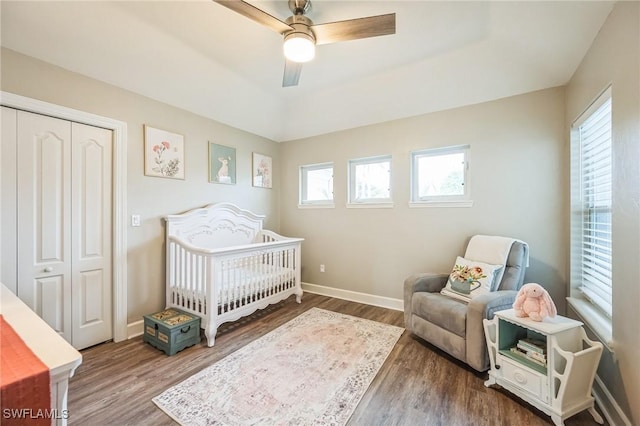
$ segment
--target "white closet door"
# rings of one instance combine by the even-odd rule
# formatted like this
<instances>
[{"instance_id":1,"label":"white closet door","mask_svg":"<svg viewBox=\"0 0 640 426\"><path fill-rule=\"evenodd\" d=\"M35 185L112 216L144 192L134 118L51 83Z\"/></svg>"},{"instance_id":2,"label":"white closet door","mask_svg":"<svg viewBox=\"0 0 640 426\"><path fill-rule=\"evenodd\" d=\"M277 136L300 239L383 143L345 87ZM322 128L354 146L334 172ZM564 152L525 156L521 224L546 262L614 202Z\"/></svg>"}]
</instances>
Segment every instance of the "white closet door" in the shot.
<instances>
[{"instance_id":1,"label":"white closet door","mask_svg":"<svg viewBox=\"0 0 640 426\"><path fill-rule=\"evenodd\" d=\"M112 338L112 302L111 251L112 220L111 216L112 178L112 131L76 123L72 123L72 224L71 228L72 242L72 327L73 345L80 349L108 340Z\"/></svg>"},{"instance_id":2,"label":"white closet door","mask_svg":"<svg viewBox=\"0 0 640 426\"><path fill-rule=\"evenodd\" d=\"M80 349L112 339L112 174L112 131L21 111L18 111L16 128L17 190L17 295L52 327L76 348Z\"/></svg>"},{"instance_id":3,"label":"white closet door","mask_svg":"<svg viewBox=\"0 0 640 426\"><path fill-rule=\"evenodd\" d=\"M18 296L53 328L67 340L71 341L71 187L71 122L30 113L19 111L17 127L17 197L18 271L17 276Z\"/></svg>"}]
</instances>

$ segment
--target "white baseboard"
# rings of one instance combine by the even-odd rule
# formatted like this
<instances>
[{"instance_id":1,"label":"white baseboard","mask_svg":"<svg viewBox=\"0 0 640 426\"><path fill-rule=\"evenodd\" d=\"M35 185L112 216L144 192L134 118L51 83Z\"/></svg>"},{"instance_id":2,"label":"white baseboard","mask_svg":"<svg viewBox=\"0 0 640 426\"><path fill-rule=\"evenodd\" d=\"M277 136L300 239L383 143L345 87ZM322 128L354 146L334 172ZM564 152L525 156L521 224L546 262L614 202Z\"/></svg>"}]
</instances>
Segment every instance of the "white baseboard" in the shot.
<instances>
[{"instance_id":1,"label":"white baseboard","mask_svg":"<svg viewBox=\"0 0 640 426\"><path fill-rule=\"evenodd\" d=\"M144 320L140 320L135 322L127 324L127 339L129 339L140 336L144 333Z\"/></svg>"},{"instance_id":2,"label":"white baseboard","mask_svg":"<svg viewBox=\"0 0 640 426\"><path fill-rule=\"evenodd\" d=\"M397 299L357 292L347 290L307 283L303 283L301 284L303 291L311 293L365 304L400 311L404 311L404 301L400 299Z\"/></svg>"},{"instance_id":3,"label":"white baseboard","mask_svg":"<svg viewBox=\"0 0 640 426\"><path fill-rule=\"evenodd\" d=\"M602 380L596 375L592 391L594 397L598 406L602 412L609 425L619 425L632 426L632 424L607 388Z\"/></svg>"}]
</instances>

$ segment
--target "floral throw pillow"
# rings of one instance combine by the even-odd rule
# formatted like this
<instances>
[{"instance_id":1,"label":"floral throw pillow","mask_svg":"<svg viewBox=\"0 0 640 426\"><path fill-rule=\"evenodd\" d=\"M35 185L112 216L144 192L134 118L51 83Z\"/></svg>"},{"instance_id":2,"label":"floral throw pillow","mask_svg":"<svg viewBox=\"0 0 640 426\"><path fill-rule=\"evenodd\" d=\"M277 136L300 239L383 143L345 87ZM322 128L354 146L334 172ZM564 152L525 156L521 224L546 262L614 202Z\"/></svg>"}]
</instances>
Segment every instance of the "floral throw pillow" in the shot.
<instances>
[{"instance_id":1,"label":"floral throw pillow","mask_svg":"<svg viewBox=\"0 0 640 426\"><path fill-rule=\"evenodd\" d=\"M458 256L455 264L446 284L441 293L447 296L453 297L467 302L471 299L483 294L491 292L498 272L504 267L501 265L492 265L480 262L469 260L462 257Z\"/></svg>"}]
</instances>

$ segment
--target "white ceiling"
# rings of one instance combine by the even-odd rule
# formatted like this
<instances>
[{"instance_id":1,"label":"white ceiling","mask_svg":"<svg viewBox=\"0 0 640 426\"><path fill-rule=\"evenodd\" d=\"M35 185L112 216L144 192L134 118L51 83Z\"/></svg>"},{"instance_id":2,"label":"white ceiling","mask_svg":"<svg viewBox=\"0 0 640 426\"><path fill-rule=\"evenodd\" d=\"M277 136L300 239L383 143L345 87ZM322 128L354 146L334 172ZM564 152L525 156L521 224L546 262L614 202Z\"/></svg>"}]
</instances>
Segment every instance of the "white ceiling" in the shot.
<instances>
[{"instance_id":1,"label":"white ceiling","mask_svg":"<svg viewBox=\"0 0 640 426\"><path fill-rule=\"evenodd\" d=\"M614 4L609 1L521 1L507 2L315 0L308 17L318 23L396 12L396 35L318 46L314 61L304 65L298 87L282 88L282 36L209 0L187 1L1 1L1 42L3 46L129 90L276 141L285 141L482 102L568 83ZM250 1L254 5L283 20L290 15L286 1Z\"/></svg>"}]
</instances>

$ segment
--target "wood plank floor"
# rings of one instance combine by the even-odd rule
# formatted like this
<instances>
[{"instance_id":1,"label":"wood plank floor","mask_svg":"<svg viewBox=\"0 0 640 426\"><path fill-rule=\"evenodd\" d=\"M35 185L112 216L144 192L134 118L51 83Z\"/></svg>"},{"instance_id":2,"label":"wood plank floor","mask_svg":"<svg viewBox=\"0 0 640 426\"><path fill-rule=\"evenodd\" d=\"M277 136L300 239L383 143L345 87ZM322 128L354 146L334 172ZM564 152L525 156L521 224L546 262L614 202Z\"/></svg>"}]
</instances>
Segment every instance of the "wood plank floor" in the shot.
<instances>
[{"instance_id":1,"label":"wood plank floor","mask_svg":"<svg viewBox=\"0 0 640 426\"><path fill-rule=\"evenodd\" d=\"M297 304L293 296L284 301L236 322L223 325L219 329L214 347L208 348L204 342L169 357L143 342L141 337L118 343L105 343L82 351L83 362L69 383L69 425L176 425L174 421L152 403L151 398L311 308L316 307L403 327L402 312L306 293L301 304ZM484 387L485 373L479 373L405 331L349 421L349 425L551 425L550 418L502 389ZM566 420L565 425L579 426L596 424L586 411Z\"/></svg>"}]
</instances>

